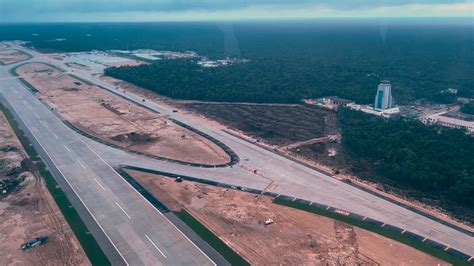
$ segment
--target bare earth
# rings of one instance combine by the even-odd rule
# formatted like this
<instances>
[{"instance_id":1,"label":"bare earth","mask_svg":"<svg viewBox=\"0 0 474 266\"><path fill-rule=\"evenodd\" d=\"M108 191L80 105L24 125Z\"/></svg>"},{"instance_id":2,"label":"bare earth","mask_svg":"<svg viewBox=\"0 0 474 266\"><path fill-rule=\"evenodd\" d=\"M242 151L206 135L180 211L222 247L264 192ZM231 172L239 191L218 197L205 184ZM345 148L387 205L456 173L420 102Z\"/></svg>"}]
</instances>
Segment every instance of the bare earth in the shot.
<instances>
[{"instance_id":1,"label":"bare earth","mask_svg":"<svg viewBox=\"0 0 474 266\"><path fill-rule=\"evenodd\" d=\"M200 136L171 122L167 117L157 114L121 98L96 86L91 86L44 64L32 63L21 66L16 72L38 90L37 96L45 101L69 121L79 128L97 137L125 148L150 154L193 163L218 164L229 162L227 154L215 144Z\"/></svg>"},{"instance_id":2,"label":"bare earth","mask_svg":"<svg viewBox=\"0 0 474 266\"><path fill-rule=\"evenodd\" d=\"M28 59L29 57L28 55L15 50L4 50L0 51L0 64L5 64L5 65L14 63Z\"/></svg>"},{"instance_id":3,"label":"bare earth","mask_svg":"<svg viewBox=\"0 0 474 266\"><path fill-rule=\"evenodd\" d=\"M0 191L0 265L90 265L89 261L80 245L45 186L43 179L35 170L34 166L27 156L1 112L0 113L0 183L3 187ZM19 247L25 242L41 235L49 236L49 241L44 245L21 252Z\"/></svg>"},{"instance_id":4,"label":"bare earth","mask_svg":"<svg viewBox=\"0 0 474 266\"><path fill-rule=\"evenodd\" d=\"M279 264L290 265L356 265L363 264L378 265L446 265L445 262L410 247L367 231L325 217L271 203L271 198L264 196L257 197L253 194L220 188L187 181L178 184L171 178L129 170L130 174L160 201L173 211L177 211L184 208L248 261L252 264L261 265L275 265ZM264 221L270 218L275 222L269 225L264 225Z\"/></svg>"},{"instance_id":5,"label":"bare earth","mask_svg":"<svg viewBox=\"0 0 474 266\"><path fill-rule=\"evenodd\" d=\"M206 104L214 106L210 108L203 107L206 111L220 108L220 112L214 112L214 116L218 114L222 116L221 118L214 120L205 116L196 109L190 108L194 105L200 105L204 106L206 102L180 100L176 100L168 98L124 81L110 77L104 76L99 77L106 82L114 85L121 89L132 92L142 97L168 107L175 109L199 122L218 129L230 131L231 133L254 142L258 141L262 134L256 135L251 132L243 131L244 127L252 128L259 120L260 113L269 113L264 109L269 109L273 105L257 104L232 104L234 110L240 106L244 109L251 110L255 110L252 116L258 116L256 118L245 116L240 116L238 120L242 119L246 122L233 121L228 118L229 112L227 111L229 104L225 103L224 104L211 102ZM264 127L278 134L265 134L259 143L272 149L276 149L279 151L320 169L335 174L334 168L339 169L346 164L340 143L326 142L300 146L287 150L284 146L272 145L268 143L295 143L286 139L289 136L296 136L282 132L280 135L281 129L269 127ZM473 227L448 215L444 211L432 206L410 199L405 198L402 193L388 193L380 190L377 184L371 183L365 180L360 180L354 176L339 174L333 176L338 179L349 179L353 182L363 186L375 192L411 206L454 224L472 231ZM324 119L319 124L313 122L312 126L321 127L323 131L315 130L315 132L321 132L325 135L338 134L336 117L327 111L318 110L323 113L314 112L313 116L324 116ZM301 115L298 111L300 105L273 104L277 107L282 108L286 107L286 112L291 113L295 116ZM297 123L287 123L287 127L296 127L296 129L289 130L289 132L297 132L305 129ZM283 120L276 115L272 116L268 115L267 119L272 120ZM328 151L334 150L334 156L328 156ZM230 120L233 123L225 123ZM236 124L240 128L235 128Z\"/></svg>"}]
</instances>

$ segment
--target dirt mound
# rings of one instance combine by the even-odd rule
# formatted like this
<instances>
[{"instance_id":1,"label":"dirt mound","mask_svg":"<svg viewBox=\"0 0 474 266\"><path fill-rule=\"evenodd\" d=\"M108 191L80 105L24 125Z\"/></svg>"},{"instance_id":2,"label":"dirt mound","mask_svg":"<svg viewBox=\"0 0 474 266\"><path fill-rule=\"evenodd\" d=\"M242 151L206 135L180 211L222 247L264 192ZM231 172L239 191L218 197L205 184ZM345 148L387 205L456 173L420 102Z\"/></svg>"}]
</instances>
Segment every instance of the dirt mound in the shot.
<instances>
[{"instance_id":1,"label":"dirt mound","mask_svg":"<svg viewBox=\"0 0 474 266\"><path fill-rule=\"evenodd\" d=\"M9 152L0 152L0 172L4 174L5 175L11 175L20 170L22 166L23 158L18 152L11 151Z\"/></svg>"},{"instance_id":2,"label":"dirt mound","mask_svg":"<svg viewBox=\"0 0 474 266\"><path fill-rule=\"evenodd\" d=\"M130 132L132 133L121 134L111 137L112 140L124 143L137 144L144 144L154 142L159 140L159 137L153 134L142 132Z\"/></svg>"}]
</instances>

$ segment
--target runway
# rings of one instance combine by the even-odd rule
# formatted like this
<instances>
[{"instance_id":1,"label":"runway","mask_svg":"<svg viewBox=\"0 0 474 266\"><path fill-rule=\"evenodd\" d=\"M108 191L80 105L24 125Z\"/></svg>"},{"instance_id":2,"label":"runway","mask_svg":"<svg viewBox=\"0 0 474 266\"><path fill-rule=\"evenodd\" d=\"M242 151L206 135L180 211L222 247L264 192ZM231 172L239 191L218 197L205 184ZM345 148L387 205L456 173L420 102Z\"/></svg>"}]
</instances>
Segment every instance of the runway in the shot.
<instances>
[{"instance_id":1,"label":"runway","mask_svg":"<svg viewBox=\"0 0 474 266\"><path fill-rule=\"evenodd\" d=\"M213 265L213 261L190 241L119 176L112 167L119 165L128 165L195 177L239 186L264 190L271 184L272 192L300 198L346 210L408 230L456 249L470 255L474 255L474 241L473 237L428 218L287 159L210 126L201 124L191 118L151 101L142 102L142 98L130 92L119 91L113 86L95 78L86 73L75 71L70 73L139 104L191 126L225 143L241 158L249 158L232 167L212 168L202 168L182 165L163 161L159 161L118 150L79 135L70 129L35 97L28 90L18 79L10 79L11 74L7 71L19 63L0 67L1 93L19 116L55 166L90 214L94 223L100 225L97 234L104 231L100 244L108 247L108 255L133 265L140 264L188 264ZM25 48L16 46L15 48L30 53L34 57L26 61L49 63L61 68L68 69L62 63ZM255 175L250 169L258 169L265 177Z\"/></svg>"}]
</instances>

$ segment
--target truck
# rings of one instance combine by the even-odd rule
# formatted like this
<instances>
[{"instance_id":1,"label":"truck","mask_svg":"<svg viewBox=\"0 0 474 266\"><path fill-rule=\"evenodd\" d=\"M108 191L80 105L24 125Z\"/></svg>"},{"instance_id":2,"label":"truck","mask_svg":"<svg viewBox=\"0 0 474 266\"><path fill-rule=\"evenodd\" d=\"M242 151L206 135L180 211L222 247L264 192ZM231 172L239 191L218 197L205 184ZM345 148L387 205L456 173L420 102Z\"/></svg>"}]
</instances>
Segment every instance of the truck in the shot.
<instances>
[{"instance_id":1,"label":"truck","mask_svg":"<svg viewBox=\"0 0 474 266\"><path fill-rule=\"evenodd\" d=\"M48 241L48 237L46 236L40 236L38 237L33 239L21 245L21 251L25 251L28 249L33 248L37 246L43 245Z\"/></svg>"}]
</instances>

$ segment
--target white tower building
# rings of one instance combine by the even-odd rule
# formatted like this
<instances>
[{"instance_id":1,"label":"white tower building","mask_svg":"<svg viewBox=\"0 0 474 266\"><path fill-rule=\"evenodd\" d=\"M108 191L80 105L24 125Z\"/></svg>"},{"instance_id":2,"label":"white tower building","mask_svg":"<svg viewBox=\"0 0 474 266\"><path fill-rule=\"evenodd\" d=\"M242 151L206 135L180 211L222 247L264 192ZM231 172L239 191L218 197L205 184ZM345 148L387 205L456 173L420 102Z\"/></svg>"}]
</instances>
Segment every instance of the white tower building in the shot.
<instances>
[{"instance_id":1,"label":"white tower building","mask_svg":"<svg viewBox=\"0 0 474 266\"><path fill-rule=\"evenodd\" d=\"M374 110L380 111L392 108L392 100L391 89L391 85L389 81L383 80L379 85L377 91L376 98L375 96Z\"/></svg>"}]
</instances>

